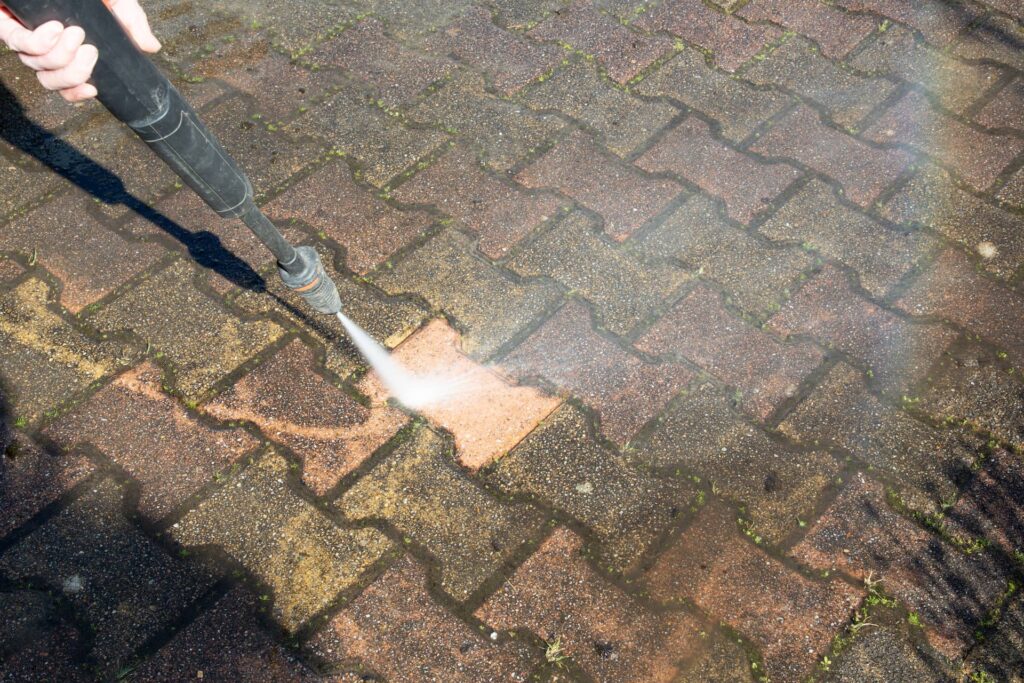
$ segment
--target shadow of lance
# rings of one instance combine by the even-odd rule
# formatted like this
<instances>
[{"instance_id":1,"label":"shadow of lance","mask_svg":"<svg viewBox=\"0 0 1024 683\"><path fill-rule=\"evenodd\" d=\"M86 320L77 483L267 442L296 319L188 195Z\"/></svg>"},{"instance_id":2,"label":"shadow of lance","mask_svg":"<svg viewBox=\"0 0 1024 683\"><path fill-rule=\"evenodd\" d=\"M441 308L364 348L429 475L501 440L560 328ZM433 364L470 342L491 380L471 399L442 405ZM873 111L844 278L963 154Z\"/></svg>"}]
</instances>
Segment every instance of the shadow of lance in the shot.
<instances>
[{"instance_id":1,"label":"shadow of lance","mask_svg":"<svg viewBox=\"0 0 1024 683\"><path fill-rule=\"evenodd\" d=\"M182 244L199 265L215 272L239 287L255 291L265 291L265 281L252 267L225 247L218 236L208 231L193 232L175 222L129 192L119 177L28 118L14 93L0 83L0 138L30 156L80 189L107 205L123 205Z\"/></svg>"}]
</instances>

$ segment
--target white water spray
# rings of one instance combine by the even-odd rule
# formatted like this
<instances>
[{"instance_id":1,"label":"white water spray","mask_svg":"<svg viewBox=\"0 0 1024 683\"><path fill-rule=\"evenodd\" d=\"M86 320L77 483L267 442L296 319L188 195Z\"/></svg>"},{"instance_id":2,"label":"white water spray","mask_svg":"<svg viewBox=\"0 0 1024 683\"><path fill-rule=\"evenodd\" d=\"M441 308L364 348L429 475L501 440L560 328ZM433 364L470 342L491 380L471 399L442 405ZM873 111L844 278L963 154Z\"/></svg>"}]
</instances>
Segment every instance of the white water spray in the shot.
<instances>
[{"instance_id":1,"label":"white water spray","mask_svg":"<svg viewBox=\"0 0 1024 683\"><path fill-rule=\"evenodd\" d=\"M414 375L397 363L388 352L367 333L340 311L337 316L349 337L372 368L393 397L403 404L413 409L426 407L461 391L461 383L455 378L445 377L440 375L423 377Z\"/></svg>"}]
</instances>

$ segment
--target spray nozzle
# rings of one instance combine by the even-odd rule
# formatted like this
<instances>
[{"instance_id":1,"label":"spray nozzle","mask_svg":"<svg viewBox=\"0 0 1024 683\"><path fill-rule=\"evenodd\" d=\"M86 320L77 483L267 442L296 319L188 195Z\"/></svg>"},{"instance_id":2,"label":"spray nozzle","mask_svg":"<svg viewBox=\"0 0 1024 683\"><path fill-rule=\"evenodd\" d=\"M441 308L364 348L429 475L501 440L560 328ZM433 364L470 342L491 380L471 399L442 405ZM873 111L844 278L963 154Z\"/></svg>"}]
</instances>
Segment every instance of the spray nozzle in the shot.
<instances>
[{"instance_id":1,"label":"spray nozzle","mask_svg":"<svg viewBox=\"0 0 1024 683\"><path fill-rule=\"evenodd\" d=\"M296 258L287 265L279 264L279 273L285 285L301 296L312 308L321 313L334 315L342 311L339 293L335 284L326 273L318 253L310 245L295 248Z\"/></svg>"}]
</instances>

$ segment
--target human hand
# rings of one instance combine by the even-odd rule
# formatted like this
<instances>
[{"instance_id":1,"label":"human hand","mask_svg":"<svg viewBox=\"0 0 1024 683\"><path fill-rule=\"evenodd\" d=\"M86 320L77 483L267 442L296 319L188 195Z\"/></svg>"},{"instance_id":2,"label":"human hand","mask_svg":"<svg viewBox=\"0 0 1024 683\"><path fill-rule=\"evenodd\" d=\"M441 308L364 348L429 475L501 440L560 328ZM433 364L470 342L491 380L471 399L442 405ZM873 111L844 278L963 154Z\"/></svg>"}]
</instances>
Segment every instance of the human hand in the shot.
<instances>
[{"instance_id":1,"label":"human hand","mask_svg":"<svg viewBox=\"0 0 1024 683\"><path fill-rule=\"evenodd\" d=\"M99 54L96 47L83 44L86 35L80 27L64 27L59 21L50 21L32 30L25 27L0 5L0 40L17 53L24 64L37 72L38 79L45 88L58 91L69 102L81 101L97 96L96 88L88 82ZM146 15L136 0L103 0L139 49L152 54L162 47L151 31Z\"/></svg>"}]
</instances>

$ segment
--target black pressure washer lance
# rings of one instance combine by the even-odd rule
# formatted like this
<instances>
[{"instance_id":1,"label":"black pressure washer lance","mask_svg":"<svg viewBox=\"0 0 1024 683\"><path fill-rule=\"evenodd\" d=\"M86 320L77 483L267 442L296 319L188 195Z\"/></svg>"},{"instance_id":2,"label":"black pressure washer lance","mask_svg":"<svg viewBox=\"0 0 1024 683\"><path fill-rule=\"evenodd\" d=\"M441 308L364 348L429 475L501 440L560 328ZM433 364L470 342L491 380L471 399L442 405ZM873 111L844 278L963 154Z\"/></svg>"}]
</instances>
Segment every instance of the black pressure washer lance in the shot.
<instances>
[{"instance_id":1,"label":"black pressure washer lance","mask_svg":"<svg viewBox=\"0 0 1024 683\"><path fill-rule=\"evenodd\" d=\"M90 82L97 88L99 101L116 117L127 125L219 215L226 218L240 218L275 256L282 281L318 312L333 315L341 312L341 302L336 286L326 274L317 252L310 246L293 247L255 205L250 181L172 84L146 56L139 51L102 0L0 0L23 24L32 29L52 20L84 29L85 43L97 46L98 58Z\"/></svg>"}]
</instances>

